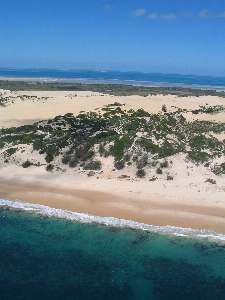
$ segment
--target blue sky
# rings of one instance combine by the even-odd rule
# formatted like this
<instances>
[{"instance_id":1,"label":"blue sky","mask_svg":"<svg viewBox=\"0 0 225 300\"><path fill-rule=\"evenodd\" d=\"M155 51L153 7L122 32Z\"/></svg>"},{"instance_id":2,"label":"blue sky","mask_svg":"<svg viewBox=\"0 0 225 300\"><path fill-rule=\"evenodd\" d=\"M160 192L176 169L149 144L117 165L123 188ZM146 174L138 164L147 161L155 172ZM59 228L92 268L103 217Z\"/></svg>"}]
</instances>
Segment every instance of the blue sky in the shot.
<instances>
[{"instance_id":1,"label":"blue sky","mask_svg":"<svg viewBox=\"0 0 225 300\"><path fill-rule=\"evenodd\" d=\"M57 68L134 71L190 74L215 75L225 75L225 0L110 0L0 0L0 67L37 68Z\"/></svg>"}]
</instances>

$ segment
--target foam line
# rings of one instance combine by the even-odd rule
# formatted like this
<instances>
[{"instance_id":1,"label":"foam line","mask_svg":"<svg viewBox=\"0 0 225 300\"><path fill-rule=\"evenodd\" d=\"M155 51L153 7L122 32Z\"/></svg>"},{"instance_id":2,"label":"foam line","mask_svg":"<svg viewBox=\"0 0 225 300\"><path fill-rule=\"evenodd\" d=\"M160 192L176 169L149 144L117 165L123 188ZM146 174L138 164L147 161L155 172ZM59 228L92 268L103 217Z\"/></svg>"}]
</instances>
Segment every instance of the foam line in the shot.
<instances>
[{"instance_id":1,"label":"foam line","mask_svg":"<svg viewBox=\"0 0 225 300\"><path fill-rule=\"evenodd\" d=\"M196 229L187 228L172 226L156 226L137 222L130 220L121 219L112 217L106 217L94 216L89 214L73 212L65 210L52 208L47 206L37 204L33 204L20 201L13 201L2 199L0 199L0 208L12 210L17 211L23 211L40 215L48 217L54 217L63 219L67 219L73 221L77 221L83 223L94 223L103 224L108 226L124 228L140 229L146 231L162 234L195 238L206 238L211 241L225 241L225 235L217 233L213 231Z\"/></svg>"}]
</instances>

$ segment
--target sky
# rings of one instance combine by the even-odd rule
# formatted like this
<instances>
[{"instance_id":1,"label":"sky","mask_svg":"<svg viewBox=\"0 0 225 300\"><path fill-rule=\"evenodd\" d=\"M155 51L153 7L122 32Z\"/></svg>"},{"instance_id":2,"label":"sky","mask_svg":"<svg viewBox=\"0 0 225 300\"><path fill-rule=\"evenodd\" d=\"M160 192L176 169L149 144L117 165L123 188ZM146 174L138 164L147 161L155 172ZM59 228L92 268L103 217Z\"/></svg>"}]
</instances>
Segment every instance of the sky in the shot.
<instances>
[{"instance_id":1,"label":"sky","mask_svg":"<svg viewBox=\"0 0 225 300\"><path fill-rule=\"evenodd\" d=\"M225 0L0 0L0 67L15 68L53 68L134 71L225 76Z\"/></svg>"}]
</instances>

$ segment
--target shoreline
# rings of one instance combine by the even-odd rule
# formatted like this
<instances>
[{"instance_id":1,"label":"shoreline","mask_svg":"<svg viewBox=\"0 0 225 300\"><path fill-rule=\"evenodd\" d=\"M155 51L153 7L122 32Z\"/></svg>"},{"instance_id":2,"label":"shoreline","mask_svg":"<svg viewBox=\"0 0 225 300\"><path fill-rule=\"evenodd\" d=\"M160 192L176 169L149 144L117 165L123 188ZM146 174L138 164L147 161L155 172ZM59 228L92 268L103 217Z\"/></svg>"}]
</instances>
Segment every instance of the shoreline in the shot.
<instances>
[{"instance_id":1,"label":"shoreline","mask_svg":"<svg viewBox=\"0 0 225 300\"><path fill-rule=\"evenodd\" d=\"M65 219L86 224L92 224L96 223L102 225L113 227L134 229L146 231L163 235L170 235L184 237L205 239L206 238L212 242L225 242L225 234L218 233L212 230L188 228L176 226L166 225L162 226L136 222L132 220L124 219L113 217L105 217L97 216L86 213L81 213L60 209L53 208L45 205L36 204L25 202L14 200L16 201L12 201L0 198L0 209L4 210L8 210L18 212L24 212L30 214L36 214L45 217L55 217L61 219Z\"/></svg>"},{"instance_id":2,"label":"shoreline","mask_svg":"<svg viewBox=\"0 0 225 300\"><path fill-rule=\"evenodd\" d=\"M36 174L32 173L25 175L23 171L13 175L11 173L11 178L1 178L0 183L0 198L16 201L15 200L36 204L48 206L52 208L61 209L78 213L90 214L94 216L107 217L129 220L140 223L157 226L174 226L179 227L213 231L221 234L225 234L225 209L223 199L224 192L218 193L207 191L200 193L194 188L183 187L179 188L171 187L167 183L167 188L162 189L162 183L132 182L122 181L114 179L89 179L88 185L84 177L71 176L64 174L44 174L44 169L42 173ZM214 202L211 198L217 196Z\"/></svg>"}]
</instances>

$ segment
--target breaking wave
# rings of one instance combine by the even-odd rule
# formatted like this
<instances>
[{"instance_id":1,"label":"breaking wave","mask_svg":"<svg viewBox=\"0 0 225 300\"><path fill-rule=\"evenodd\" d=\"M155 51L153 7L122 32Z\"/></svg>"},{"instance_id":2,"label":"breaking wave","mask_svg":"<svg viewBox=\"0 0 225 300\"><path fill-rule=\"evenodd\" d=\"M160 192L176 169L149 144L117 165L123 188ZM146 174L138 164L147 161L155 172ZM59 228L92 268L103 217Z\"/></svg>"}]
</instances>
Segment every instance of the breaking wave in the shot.
<instances>
[{"instance_id":1,"label":"breaking wave","mask_svg":"<svg viewBox=\"0 0 225 300\"><path fill-rule=\"evenodd\" d=\"M112 217L103 217L91 215L90 214L73 212L65 210L52 208L47 206L37 204L33 204L20 201L13 201L2 199L0 199L0 208L4 210L4 209L8 209L14 211L22 211L39 215L46 217L53 217L75 221L83 223L96 223L114 227L126 228L139 229L155 233L162 234L177 236L196 238L205 238L211 241L225 241L225 235L217 233L213 231L188 228L179 227L173 226L156 226L137 222L130 220L121 219Z\"/></svg>"}]
</instances>

